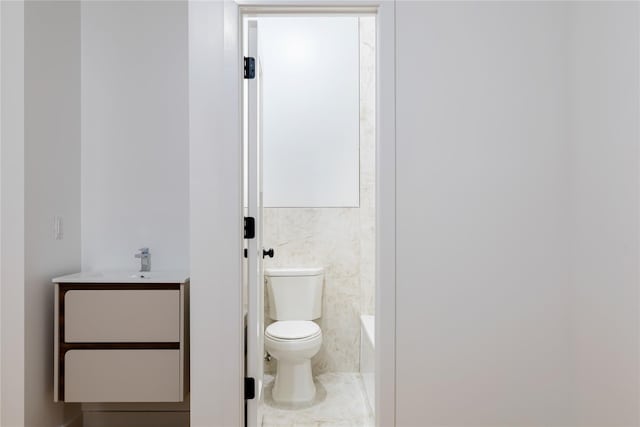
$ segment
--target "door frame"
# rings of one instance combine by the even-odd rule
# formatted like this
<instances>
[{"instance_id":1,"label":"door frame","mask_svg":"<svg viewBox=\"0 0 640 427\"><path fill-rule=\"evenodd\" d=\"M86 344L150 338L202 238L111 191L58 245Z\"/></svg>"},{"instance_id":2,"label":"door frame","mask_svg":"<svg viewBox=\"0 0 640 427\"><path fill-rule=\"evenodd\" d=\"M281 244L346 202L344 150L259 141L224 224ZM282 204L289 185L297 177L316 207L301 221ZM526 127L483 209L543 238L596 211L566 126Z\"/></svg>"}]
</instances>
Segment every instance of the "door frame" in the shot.
<instances>
[{"instance_id":1,"label":"door frame","mask_svg":"<svg viewBox=\"0 0 640 427\"><path fill-rule=\"evenodd\" d=\"M243 377L244 373L244 315L242 289L242 83L241 67L242 61L241 29L243 13L352 13L366 10L375 12L377 37L376 138L376 291L375 345L376 426L395 426L396 410L396 132L395 105L395 0L212 0L189 2L190 188L191 246L191 424L195 427L215 425L240 427L244 420Z\"/></svg>"},{"instance_id":2,"label":"door frame","mask_svg":"<svg viewBox=\"0 0 640 427\"><path fill-rule=\"evenodd\" d=\"M322 1L258 1L236 0L238 7L238 47L239 53L238 60L242 60L242 28L244 15L253 17L270 14L302 14L306 15L319 14L372 14L376 16L376 214L376 288L375 347L376 362L375 371L376 397L375 401L377 426L395 426L395 104L395 85L388 87L387 82L395 82L395 22L390 19L394 16L392 2L348 1L336 6L336 2ZM392 33L390 38L388 32Z\"/></svg>"}]
</instances>

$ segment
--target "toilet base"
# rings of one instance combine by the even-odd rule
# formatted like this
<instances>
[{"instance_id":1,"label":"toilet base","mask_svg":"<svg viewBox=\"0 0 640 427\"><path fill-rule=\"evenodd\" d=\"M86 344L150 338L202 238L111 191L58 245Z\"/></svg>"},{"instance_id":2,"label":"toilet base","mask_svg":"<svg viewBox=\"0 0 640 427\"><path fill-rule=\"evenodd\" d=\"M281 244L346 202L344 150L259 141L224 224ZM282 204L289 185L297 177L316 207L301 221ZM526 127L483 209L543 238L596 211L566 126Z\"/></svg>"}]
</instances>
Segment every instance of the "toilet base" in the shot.
<instances>
[{"instance_id":1,"label":"toilet base","mask_svg":"<svg viewBox=\"0 0 640 427\"><path fill-rule=\"evenodd\" d=\"M310 359L300 361L292 361L278 360L274 385L272 393L273 400L278 403L304 403L312 401L315 397L316 389L312 376L311 363Z\"/></svg>"}]
</instances>

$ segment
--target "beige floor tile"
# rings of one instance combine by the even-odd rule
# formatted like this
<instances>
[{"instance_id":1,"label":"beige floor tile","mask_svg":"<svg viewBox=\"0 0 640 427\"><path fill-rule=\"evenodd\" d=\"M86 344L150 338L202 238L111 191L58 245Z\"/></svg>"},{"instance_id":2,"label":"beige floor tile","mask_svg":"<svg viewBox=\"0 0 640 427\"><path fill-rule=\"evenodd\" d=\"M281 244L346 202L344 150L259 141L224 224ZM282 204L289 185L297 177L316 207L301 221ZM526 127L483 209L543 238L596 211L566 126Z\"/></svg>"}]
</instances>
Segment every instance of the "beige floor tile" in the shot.
<instances>
[{"instance_id":1,"label":"beige floor tile","mask_svg":"<svg viewBox=\"0 0 640 427\"><path fill-rule=\"evenodd\" d=\"M312 403L304 406L285 406L275 403L271 397L271 391L273 384L273 377L269 376L265 377L265 397L262 409L263 416L262 427L372 427L376 424L365 396L360 373L324 373L315 378L317 390L316 397Z\"/></svg>"}]
</instances>

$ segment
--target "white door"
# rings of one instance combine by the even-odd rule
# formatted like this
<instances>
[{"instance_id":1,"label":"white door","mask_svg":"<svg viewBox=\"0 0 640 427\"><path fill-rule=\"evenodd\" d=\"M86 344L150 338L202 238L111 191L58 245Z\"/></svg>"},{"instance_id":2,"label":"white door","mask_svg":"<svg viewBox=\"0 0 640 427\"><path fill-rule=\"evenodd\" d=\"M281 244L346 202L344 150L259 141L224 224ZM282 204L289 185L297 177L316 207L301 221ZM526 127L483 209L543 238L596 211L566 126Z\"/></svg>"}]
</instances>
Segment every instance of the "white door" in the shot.
<instances>
[{"instance_id":1,"label":"white door","mask_svg":"<svg viewBox=\"0 0 640 427\"><path fill-rule=\"evenodd\" d=\"M261 139L261 101L260 80L261 76L260 63L258 56L258 22L251 19L248 23L248 57L254 59L255 71L255 77L246 79L247 99L248 173L248 183L247 187L248 197L248 217L255 218L255 237L248 240L247 261L248 265L247 314L247 345L246 366L247 376L255 379L255 397L247 401L247 411L246 426L251 427L257 427L261 425L262 418L260 411L262 401L263 373L264 290L262 232L262 162Z\"/></svg>"}]
</instances>

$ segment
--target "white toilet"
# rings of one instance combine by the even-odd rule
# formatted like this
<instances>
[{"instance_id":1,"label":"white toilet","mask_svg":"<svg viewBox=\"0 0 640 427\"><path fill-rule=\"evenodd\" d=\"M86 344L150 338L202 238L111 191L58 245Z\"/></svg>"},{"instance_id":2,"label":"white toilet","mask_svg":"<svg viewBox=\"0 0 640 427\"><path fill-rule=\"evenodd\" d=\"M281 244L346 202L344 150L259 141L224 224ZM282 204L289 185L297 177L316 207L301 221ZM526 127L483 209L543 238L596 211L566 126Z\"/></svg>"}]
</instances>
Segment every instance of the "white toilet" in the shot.
<instances>
[{"instance_id":1,"label":"white toilet","mask_svg":"<svg viewBox=\"0 0 640 427\"><path fill-rule=\"evenodd\" d=\"M322 307L323 268L272 268L265 270L269 308L268 316L275 321L266 328L264 338L265 348L269 354L277 360L277 368L272 397L277 403L304 403L313 400L316 390L313 380L311 368L311 358L319 351L322 341L322 333L320 328L313 320L321 317Z\"/></svg>"}]
</instances>

